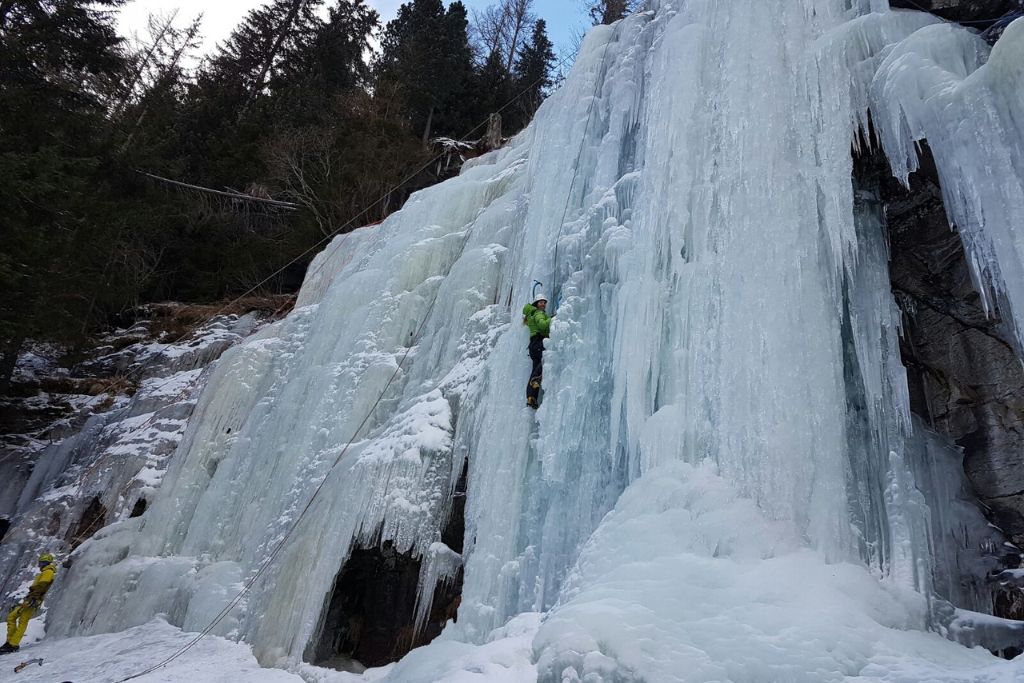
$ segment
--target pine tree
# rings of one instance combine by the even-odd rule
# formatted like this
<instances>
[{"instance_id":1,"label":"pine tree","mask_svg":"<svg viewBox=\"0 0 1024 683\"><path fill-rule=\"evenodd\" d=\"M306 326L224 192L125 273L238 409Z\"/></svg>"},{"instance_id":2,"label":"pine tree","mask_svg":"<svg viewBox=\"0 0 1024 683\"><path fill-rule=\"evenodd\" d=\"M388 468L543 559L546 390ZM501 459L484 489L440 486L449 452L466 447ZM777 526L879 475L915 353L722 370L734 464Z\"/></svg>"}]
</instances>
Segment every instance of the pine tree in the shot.
<instances>
[{"instance_id":1,"label":"pine tree","mask_svg":"<svg viewBox=\"0 0 1024 683\"><path fill-rule=\"evenodd\" d=\"M610 24L623 18L632 12L636 11L640 3L636 0L596 0L589 5L589 13L592 19L595 24Z\"/></svg>"},{"instance_id":2,"label":"pine tree","mask_svg":"<svg viewBox=\"0 0 1024 683\"><path fill-rule=\"evenodd\" d=\"M518 111L520 115L519 127L524 127L532 117L543 100L552 84L551 73L556 59L552 43L547 36L545 20L541 19L535 23L530 40L520 52L515 68L514 75L517 92L522 92L519 101Z\"/></svg>"},{"instance_id":3,"label":"pine tree","mask_svg":"<svg viewBox=\"0 0 1024 683\"><path fill-rule=\"evenodd\" d=\"M125 63L120 39L114 29L112 11L126 0L44 0L30 3L0 2L0 125L8 143L30 148L50 139L64 127L52 125L58 121L69 123L75 118L82 122L105 111L105 96L112 90L111 83L120 79Z\"/></svg>"},{"instance_id":4,"label":"pine tree","mask_svg":"<svg viewBox=\"0 0 1024 683\"><path fill-rule=\"evenodd\" d=\"M503 56L505 72L511 74L515 61L536 19L532 11L533 0L499 0L496 4L490 6L481 11L474 12L472 32L478 44L479 53L489 59L495 51Z\"/></svg>"},{"instance_id":5,"label":"pine tree","mask_svg":"<svg viewBox=\"0 0 1024 683\"><path fill-rule=\"evenodd\" d=\"M157 135L148 141L161 147L172 142L166 134L167 123L180 111L180 102L186 94L186 69L183 65L201 46L200 31L202 14L183 27L177 27L178 9L166 16L150 15L148 25L148 38L135 40L136 45L129 53L130 74L111 109L109 116L120 130L121 140L118 144L118 153L124 154L139 146L137 138L148 129L158 131Z\"/></svg>"},{"instance_id":6,"label":"pine tree","mask_svg":"<svg viewBox=\"0 0 1024 683\"><path fill-rule=\"evenodd\" d=\"M251 10L245 20L237 27L212 61L208 76L220 85L230 84L232 88L242 92L238 115L245 114L254 101L264 93L269 81L274 81L287 53L295 50L298 45L312 40L321 24L316 14L324 0L274 0L265 6Z\"/></svg>"},{"instance_id":7,"label":"pine tree","mask_svg":"<svg viewBox=\"0 0 1024 683\"><path fill-rule=\"evenodd\" d=\"M466 10L461 1L409 0L383 34L381 58L369 69L364 59L378 16L363 0L274 0L248 14L213 57L191 70L187 56L198 40L198 23L175 25L174 16L154 21L149 39L127 47L114 31L114 10L127 0L0 0L0 289L0 394L10 372L14 351L25 338L79 342L98 325L142 302L166 299L206 302L245 291L326 235L345 228L353 217L372 220L398 208L411 192L437 181L446 171L430 168L405 181L431 155L422 142L432 135L458 136L509 100L516 80L508 66L533 74L531 48L498 51L475 70ZM274 215L227 202L200 187L197 193L140 173L136 169L215 190L231 188L294 201L299 209ZM305 262L300 260L281 280L297 286ZM523 22L503 45L521 45L529 30ZM529 9L529 0L517 0L516 7Z\"/></svg>"},{"instance_id":8,"label":"pine tree","mask_svg":"<svg viewBox=\"0 0 1024 683\"><path fill-rule=\"evenodd\" d=\"M273 86L281 83L280 75L288 55L300 50L299 46L313 41L323 21L316 15L324 0L273 0L266 5L251 10L201 71L187 99L187 107L177 131L181 153L186 162L183 172L190 182L211 187L246 186L262 172L259 150L261 137L276 123L269 115L269 100Z\"/></svg>"},{"instance_id":9,"label":"pine tree","mask_svg":"<svg viewBox=\"0 0 1024 683\"><path fill-rule=\"evenodd\" d=\"M468 21L464 4L454 1L446 11L440 0L414 0L401 6L395 19L388 23L381 42L382 51L376 67L379 84L396 88L402 93L408 114L415 128L421 131L424 144L435 130L451 135L465 117L459 106L464 102L472 72L471 53L468 37Z\"/></svg>"},{"instance_id":10,"label":"pine tree","mask_svg":"<svg viewBox=\"0 0 1024 683\"><path fill-rule=\"evenodd\" d=\"M110 138L105 107L126 73L121 41L114 29L112 12L123 0L40 0L30 3L0 2L0 207L0 241L3 245L0 267L0 350L7 360L24 337L67 338L78 335L103 284L101 274L107 262L98 248L115 229L107 222L110 200L106 152ZM0 384L6 384L8 366L5 361Z\"/></svg>"},{"instance_id":11,"label":"pine tree","mask_svg":"<svg viewBox=\"0 0 1024 683\"><path fill-rule=\"evenodd\" d=\"M491 113L496 113L512 98L513 79L505 67L505 60L500 50L492 51L487 59L477 72L474 79L475 83L474 94L476 120L482 120ZM503 112L503 130L509 131L508 111Z\"/></svg>"},{"instance_id":12,"label":"pine tree","mask_svg":"<svg viewBox=\"0 0 1024 683\"><path fill-rule=\"evenodd\" d=\"M318 123L325 114L331 99L369 84L369 68L363 56L370 49L369 37L378 24L377 12L365 6L361 0L340 0L329 7L326 20L319 20L312 30L293 42L283 54L280 64L268 86L277 125L297 125Z\"/></svg>"}]
</instances>

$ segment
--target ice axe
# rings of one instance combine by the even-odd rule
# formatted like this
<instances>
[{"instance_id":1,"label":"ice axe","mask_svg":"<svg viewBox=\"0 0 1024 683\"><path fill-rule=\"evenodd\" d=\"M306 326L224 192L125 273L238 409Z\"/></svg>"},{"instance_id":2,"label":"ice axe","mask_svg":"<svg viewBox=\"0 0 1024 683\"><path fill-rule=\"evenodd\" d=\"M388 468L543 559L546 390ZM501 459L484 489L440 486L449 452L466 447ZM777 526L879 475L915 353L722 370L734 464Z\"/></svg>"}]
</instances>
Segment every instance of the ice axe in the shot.
<instances>
[{"instance_id":1,"label":"ice axe","mask_svg":"<svg viewBox=\"0 0 1024 683\"><path fill-rule=\"evenodd\" d=\"M26 661L14 667L14 672L19 673L33 664L37 664L42 667L43 662L43 658L35 658Z\"/></svg>"},{"instance_id":2,"label":"ice axe","mask_svg":"<svg viewBox=\"0 0 1024 683\"><path fill-rule=\"evenodd\" d=\"M531 297L531 302L535 302L537 299L537 291L538 287L543 287L543 283L537 280L533 280L533 287ZM551 309L551 315L554 315L554 313L557 309L560 302L560 292L555 298L553 305Z\"/></svg>"}]
</instances>

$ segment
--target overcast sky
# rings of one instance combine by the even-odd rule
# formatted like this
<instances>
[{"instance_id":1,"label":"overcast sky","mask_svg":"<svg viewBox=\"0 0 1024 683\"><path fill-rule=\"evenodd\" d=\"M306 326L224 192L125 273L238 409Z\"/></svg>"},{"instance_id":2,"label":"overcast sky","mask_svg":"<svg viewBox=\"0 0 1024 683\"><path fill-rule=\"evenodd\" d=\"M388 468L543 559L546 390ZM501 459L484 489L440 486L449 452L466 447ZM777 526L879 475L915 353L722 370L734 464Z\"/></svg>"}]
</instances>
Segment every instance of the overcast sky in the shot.
<instances>
[{"instance_id":1,"label":"overcast sky","mask_svg":"<svg viewBox=\"0 0 1024 683\"><path fill-rule=\"evenodd\" d=\"M267 0L133 0L121 10L120 23L121 32L126 35L145 27L146 17L153 12L167 13L178 7L181 11L180 25L202 12L204 16L203 32L206 42L204 48L208 51L218 42L227 37L231 30L249 9L264 4ZM556 44L556 50L563 54L572 49L572 36L584 26L583 0L535 0L535 13L547 21L549 35ZM393 18L402 0L365 0L378 10L384 23ZM471 11L493 4L494 0L462 0Z\"/></svg>"}]
</instances>

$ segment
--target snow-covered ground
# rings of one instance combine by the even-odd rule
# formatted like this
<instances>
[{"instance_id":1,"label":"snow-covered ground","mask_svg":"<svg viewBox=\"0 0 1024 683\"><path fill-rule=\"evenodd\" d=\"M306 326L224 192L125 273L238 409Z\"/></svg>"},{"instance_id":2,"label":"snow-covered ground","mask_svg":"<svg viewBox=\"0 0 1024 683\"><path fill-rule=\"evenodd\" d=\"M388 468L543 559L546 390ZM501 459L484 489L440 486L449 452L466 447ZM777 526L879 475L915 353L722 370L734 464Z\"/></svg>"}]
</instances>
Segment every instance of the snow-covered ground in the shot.
<instances>
[{"instance_id":1,"label":"snow-covered ground","mask_svg":"<svg viewBox=\"0 0 1024 683\"><path fill-rule=\"evenodd\" d=\"M74 683L114 683L161 661L189 642L194 634L185 633L161 620L119 633L48 641L23 646L19 652L0 657L0 680L21 683L58 683L65 680ZM259 683L301 683L303 678L281 670L260 668L247 645L216 637L209 637L201 640L187 653L159 670L134 680L151 683L224 683L228 681ZM33 664L16 674L13 670L19 663L42 657L42 664Z\"/></svg>"},{"instance_id":2,"label":"snow-covered ground","mask_svg":"<svg viewBox=\"0 0 1024 683\"><path fill-rule=\"evenodd\" d=\"M528 683L536 680L536 670L531 660L531 641L539 625L540 614L523 614L496 632L482 646L445 641L429 651L422 649L415 651L399 664L369 670L361 676L303 664L294 672L259 667L249 647L242 643L210 635L165 666L136 679L142 683L223 683L227 682L268 683L370 683L388 678L409 683ZM196 634L184 632L159 618L122 632L39 642L43 627L39 620L34 621L20 651L0 658L0 680L30 683L55 683L59 681L78 683L114 683L160 663L190 643ZM13 668L24 661L43 658L42 665L33 664L14 676Z\"/></svg>"}]
</instances>

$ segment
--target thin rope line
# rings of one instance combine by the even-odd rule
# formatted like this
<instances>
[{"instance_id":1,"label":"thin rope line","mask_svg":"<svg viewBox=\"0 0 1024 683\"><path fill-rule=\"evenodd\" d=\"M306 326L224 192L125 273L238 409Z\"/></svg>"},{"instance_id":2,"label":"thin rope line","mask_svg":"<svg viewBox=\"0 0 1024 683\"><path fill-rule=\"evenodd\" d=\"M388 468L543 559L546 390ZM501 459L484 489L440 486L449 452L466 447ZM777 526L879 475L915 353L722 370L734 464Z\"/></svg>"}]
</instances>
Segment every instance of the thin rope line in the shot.
<instances>
[{"instance_id":1,"label":"thin rope line","mask_svg":"<svg viewBox=\"0 0 1024 683\"><path fill-rule=\"evenodd\" d=\"M186 644L160 662L137 673L118 680L117 683L123 683L151 673L165 666L190 650L209 634L241 601L263 575L281 552L324 488L328 480L371 417L383 399L392 384L402 370L408 357L418 341L435 306L441 292L440 284L410 342L402 356L394 372L390 377L377 398L342 449L299 514L266 559L261 564L255 574L246 581L242 588L208 625ZM538 79L534 84L526 88L498 109L498 114L542 80ZM463 253L476 224L474 222L467 231L462 247ZM559 65L563 64L571 57L565 57Z\"/></svg>"},{"instance_id":2,"label":"thin rope line","mask_svg":"<svg viewBox=\"0 0 1024 683\"><path fill-rule=\"evenodd\" d=\"M603 47L601 66L595 80L595 84L588 110L588 116L584 131L574 164L572 178L559 224L559 228L555 241L552 278L553 280L552 295L555 299L556 309L560 295L561 284L557 279L559 256L559 241L564 228L566 214L572 197L572 193L579 173L579 166L587 139L591 122L600 88L604 81L607 54L609 45L616 40L618 31L617 26L612 35Z\"/></svg>"},{"instance_id":3,"label":"thin rope line","mask_svg":"<svg viewBox=\"0 0 1024 683\"><path fill-rule=\"evenodd\" d=\"M275 560L306 515L324 488L328 480L371 417L383 399L391 385L403 369L405 363L420 337L440 295L441 289L439 285L423 318L416 330L411 344L407 346L394 372L390 377L380 393L350 437L299 514L269 555L261 564L256 573L248 579L239 592L204 629L188 643L159 663L150 667L143 671L119 680L117 683L124 683L152 672L164 666L184 654L210 633L242 600ZM462 250L468 245L473 226L471 226L466 235Z\"/></svg>"},{"instance_id":4,"label":"thin rope line","mask_svg":"<svg viewBox=\"0 0 1024 683\"><path fill-rule=\"evenodd\" d=\"M206 324L232 306L258 289L350 226L426 169L443 158L448 152L442 151L430 159L347 221L241 294L226 303L200 324ZM501 113L544 80L544 75L521 90L493 113ZM490 115L461 137L468 138L489 123ZM555 68L560 68L578 54L578 50L559 61ZM306 279L317 273L326 265L326 261L315 270L305 275ZM167 345L178 343L190 333L183 333L180 337L168 343Z\"/></svg>"},{"instance_id":5,"label":"thin rope line","mask_svg":"<svg viewBox=\"0 0 1024 683\"><path fill-rule=\"evenodd\" d=\"M241 294L217 308L213 313L196 323L194 330L198 330L211 322L217 317L309 254L329 240L332 239L423 171L444 157L448 153L442 151L426 162L346 222L256 284ZM542 76L516 94L493 113L501 113L544 80ZM165 348L181 342L193 332L185 332L176 338L161 344ZM554 68L559 69L578 55L579 49L561 59ZM326 260L304 276L307 280L321 271L327 264ZM468 138L490 121L489 117L461 137ZM14 457L15 451L0 457L0 464ZM179 393L178 398L182 397L190 391L187 387ZM89 469L76 483L80 484L89 471ZM145 175L150 175L143 171L137 171ZM126 373L129 378L134 373ZM3 540L9 541L10 535ZM141 372L141 367L134 372Z\"/></svg>"}]
</instances>

